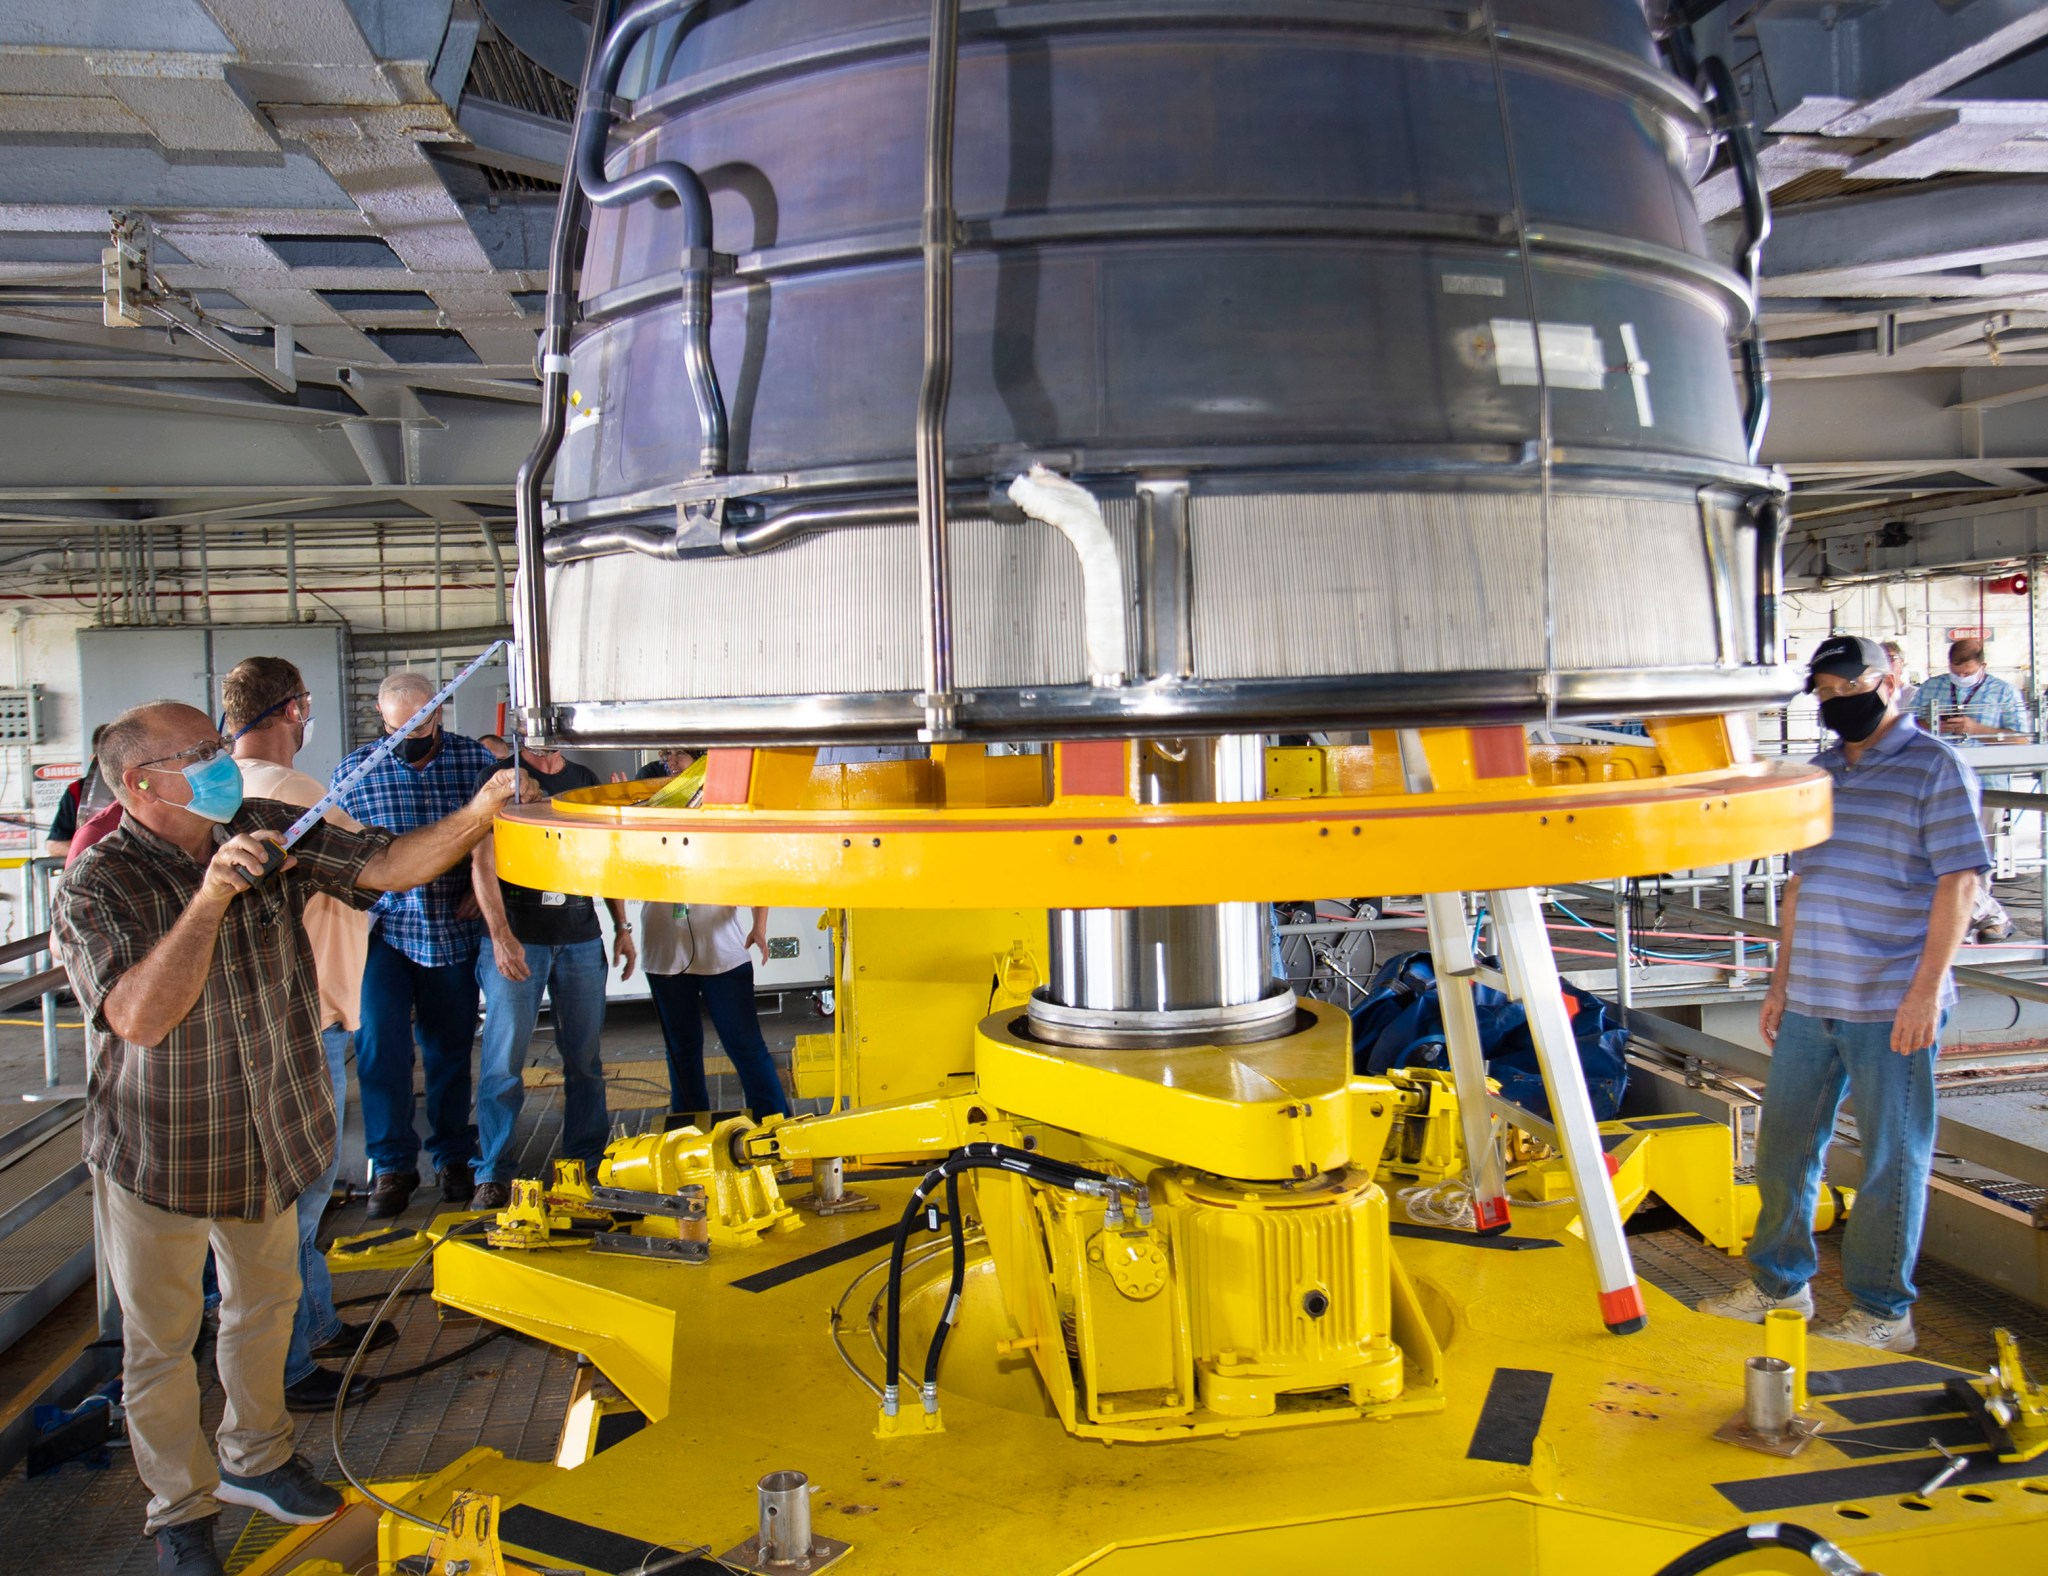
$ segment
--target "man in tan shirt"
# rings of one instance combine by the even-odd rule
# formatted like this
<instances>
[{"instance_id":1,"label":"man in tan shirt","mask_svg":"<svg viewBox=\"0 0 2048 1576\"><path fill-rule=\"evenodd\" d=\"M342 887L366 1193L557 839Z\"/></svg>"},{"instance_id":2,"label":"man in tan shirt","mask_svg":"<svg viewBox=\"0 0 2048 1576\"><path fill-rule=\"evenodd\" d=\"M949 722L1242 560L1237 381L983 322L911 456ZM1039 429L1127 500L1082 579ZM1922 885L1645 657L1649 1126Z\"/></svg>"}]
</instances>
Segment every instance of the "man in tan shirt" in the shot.
<instances>
[{"instance_id":1,"label":"man in tan shirt","mask_svg":"<svg viewBox=\"0 0 2048 1576\"><path fill-rule=\"evenodd\" d=\"M316 968L322 1041L333 1086L336 1116L336 1150L328 1165L298 1199L301 1289L285 1370L287 1404L297 1410L327 1409L334 1404L340 1374L317 1363L319 1357L344 1358L359 1346L367 1327L343 1323L334 1307L331 1277L316 1238L338 1174L340 1133L347 1092L346 1061L357 1026L368 937L368 915L328 896L313 896L307 900L304 921ZM224 724L248 796L310 808L325 792L320 781L293 768L292 761L313 732L312 698L296 665L280 657L252 657L238 664L222 682ZM324 819L349 831L361 830L360 823L336 807ZM373 1347L389 1344L397 1332L388 1324L378 1325L372 1338ZM365 1385L359 1379L351 1400L359 1399Z\"/></svg>"}]
</instances>

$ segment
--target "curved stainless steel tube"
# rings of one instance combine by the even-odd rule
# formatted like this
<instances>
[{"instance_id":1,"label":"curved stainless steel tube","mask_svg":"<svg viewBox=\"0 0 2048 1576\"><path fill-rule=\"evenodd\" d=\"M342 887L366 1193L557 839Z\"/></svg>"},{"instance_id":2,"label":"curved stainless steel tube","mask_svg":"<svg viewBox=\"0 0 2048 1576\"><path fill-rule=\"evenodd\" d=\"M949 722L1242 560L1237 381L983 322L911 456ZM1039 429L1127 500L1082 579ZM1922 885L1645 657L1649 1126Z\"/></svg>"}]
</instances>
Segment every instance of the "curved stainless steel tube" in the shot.
<instances>
[{"instance_id":1,"label":"curved stainless steel tube","mask_svg":"<svg viewBox=\"0 0 2048 1576\"><path fill-rule=\"evenodd\" d=\"M1741 198L1743 224L1734 258L1753 302L1748 330L1739 348L1746 394L1744 424L1748 458L1757 464L1770 415L1770 393L1761 305L1761 250L1772 229L1768 190L1760 173L1754 138L1729 67L1719 56L1709 56L1699 62L1699 77L1712 99L1715 121L1726 139Z\"/></svg>"},{"instance_id":2,"label":"curved stainless steel tube","mask_svg":"<svg viewBox=\"0 0 2048 1576\"><path fill-rule=\"evenodd\" d=\"M957 698L954 693L946 481L945 426L951 384L953 337L953 258L956 224L953 197L954 108L958 58L959 0L933 0L927 107L926 154L922 240L924 283L924 361L915 432L918 515L921 529L920 588L927 614L923 633L924 739L939 740L953 736Z\"/></svg>"},{"instance_id":3,"label":"curved stainless steel tube","mask_svg":"<svg viewBox=\"0 0 2048 1576\"><path fill-rule=\"evenodd\" d=\"M685 330L684 363L700 430L699 475L724 472L728 456L728 423L710 349L712 225L708 194L696 172L680 162L664 159L610 180L603 170L610 132L617 115L615 89L633 45L652 27L701 9L705 0L642 0L628 9L605 37L585 89L573 140L572 159L576 180L588 202L604 208L667 192L681 208L684 231L680 309Z\"/></svg>"},{"instance_id":4,"label":"curved stainless steel tube","mask_svg":"<svg viewBox=\"0 0 2048 1576\"><path fill-rule=\"evenodd\" d=\"M1783 662L1781 627L1781 601L1783 593L1783 502L1775 496L1767 496L1755 505L1756 536L1755 555L1757 583L1756 602L1757 662L1774 665Z\"/></svg>"},{"instance_id":5,"label":"curved stainless steel tube","mask_svg":"<svg viewBox=\"0 0 2048 1576\"><path fill-rule=\"evenodd\" d=\"M677 533L673 528L628 524L591 524L549 534L544 541L544 556L549 565L558 565L630 552L674 562L685 556L677 549Z\"/></svg>"},{"instance_id":6,"label":"curved stainless steel tube","mask_svg":"<svg viewBox=\"0 0 2048 1576\"><path fill-rule=\"evenodd\" d=\"M516 614L516 643L520 689L520 732L540 743L551 742L554 722L547 642L547 609L542 530L542 483L560 447L565 431L569 373L568 342L571 314L569 291L573 253L584 210L582 190L570 171L564 171L550 247L544 321L536 349L542 387L542 425L536 441L517 472L515 484ZM583 76L587 91L607 27L613 0L597 0Z\"/></svg>"},{"instance_id":7,"label":"curved stainless steel tube","mask_svg":"<svg viewBox=\"0 0 2048 1576\"><path fill-rule=\"evenodd\" d=\"M812 534L836 529L916 523L917 504L908 498L794 506L747 524L723 526L717 548L679 546L678 532L666 526L596 522L554 532L545 539L544 552L548 564L561 564L631 552L668 561L724 556L743 557L768 551Z\"/></svg>"},{"instance_id":8,"label":"curved stainless steel tube","mask_svg":"<svg viewBox=\"0 0 2048 1576\"><path fill-rule=\"evenodd\" d=\"M915 523L919 516L915 500L901 499L843 503L801 505L769 515L758 522L742 526L727 525L722 534L723 552L733 556L744 556L769 550L810 534L841 528Z\"/></svg>"}]
</instances>

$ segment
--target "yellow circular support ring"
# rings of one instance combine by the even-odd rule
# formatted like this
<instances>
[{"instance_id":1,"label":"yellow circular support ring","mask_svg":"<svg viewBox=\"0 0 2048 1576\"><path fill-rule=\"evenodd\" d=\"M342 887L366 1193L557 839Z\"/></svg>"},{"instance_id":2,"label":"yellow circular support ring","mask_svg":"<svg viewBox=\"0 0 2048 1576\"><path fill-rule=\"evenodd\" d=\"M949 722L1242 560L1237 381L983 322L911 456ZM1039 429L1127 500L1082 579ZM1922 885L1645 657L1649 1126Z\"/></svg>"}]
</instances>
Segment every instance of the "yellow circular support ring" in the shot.
<instances>
[{"instance_id":1,"label":"yellow circular support ring","mask_svg":"<svg viewBox=\"0 0 2048 1576\"><path fill-rule=\"evenodd\" d=\"M497 824L496 859L505 879L537 889L650 900L855 908L1120 907L1276 900L1312 893L1417 892L1527 887L1721 865L1815 843L1830 831L1830 793L1826 774L1803 765L1750 763L1686 775L1555 788L1514 780L1431 794L1361 794L1216 805L1146 806L1115 797L1055 799L1051 804L1003 808L649 809L644 782L581 790L540 805L509 807Z\"/></svg>"}]
</instances>

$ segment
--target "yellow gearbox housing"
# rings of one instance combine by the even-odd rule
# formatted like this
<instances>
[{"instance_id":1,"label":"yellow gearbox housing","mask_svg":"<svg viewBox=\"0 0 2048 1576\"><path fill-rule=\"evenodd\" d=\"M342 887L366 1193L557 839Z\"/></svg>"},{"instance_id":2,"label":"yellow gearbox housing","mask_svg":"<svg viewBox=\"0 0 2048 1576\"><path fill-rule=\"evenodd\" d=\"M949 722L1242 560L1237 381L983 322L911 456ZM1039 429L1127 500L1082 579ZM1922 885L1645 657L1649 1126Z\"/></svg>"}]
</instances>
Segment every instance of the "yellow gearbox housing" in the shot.
<instances>
[{"instance_id":1,"label":"yellow gearbox housing","mask_svg":"<svg viewBox=\"0 0 2048 1576\"><path fill-rule=\"evenodd\" d=\"M1438 1341L1389 1247L1387 1198L1366 1169L1345 1168L1297 1183L1237 1183L1181 1167L1150 1173L1151 1220L1135 1221L1095 1200L1000 1172L976 1174L976 1194L1013 1334L1000 1349L1031 1354L1055 1411L1077 1435L1128 1441L1227 1433L1364 1416L1440 1408Z\"/></svg>"},{"instance_id":2,"label":"yellow gearbox housing","mask_svg":"<svg viewBox=\"0 0 2048 1576\"><path fill-rule=\"evenodd\" d=\"M708 1233L712 1244L732 1247L753 1245L766 1233L796 1230L802 1219L782 1197L771 1166L736 1159L740 1142L755 1124L739 1116L716 1124L708 1133L690 1126L614 1140L600 1166L599 1181L605 1186L670 1196L691 1185L703 1189Z\"/></svg>"},{"instance_id":3,"label":"yellow gearbox housing","mask_svg":"<svg viewBox=\"0 0 2048 1576\"><path fill-rule=\"evenodd\" d=\"M1368 1170L1353 1169L1322 1174L1306 1183L1275 1188L1182 1172L1163 1178L1160 1190L1173 1227L1185 1284L1199 1403L1211 1412L1232 1417L1271 1416L1283 1395L1340 1391L1354 1406L1389 1402L1403 1393L1403 1353L1392 1337L1387 1198Z\"/></svg>"}]
</instances>

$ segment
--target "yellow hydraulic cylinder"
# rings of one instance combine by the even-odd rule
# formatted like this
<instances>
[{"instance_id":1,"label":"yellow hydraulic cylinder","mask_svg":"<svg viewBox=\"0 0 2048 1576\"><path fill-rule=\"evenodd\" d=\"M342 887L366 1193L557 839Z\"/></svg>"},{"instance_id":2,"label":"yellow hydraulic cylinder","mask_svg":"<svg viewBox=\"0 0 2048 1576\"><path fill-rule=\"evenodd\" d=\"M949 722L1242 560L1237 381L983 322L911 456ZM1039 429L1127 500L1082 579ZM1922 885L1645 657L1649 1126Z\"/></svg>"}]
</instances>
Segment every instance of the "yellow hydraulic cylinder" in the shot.
<instances>
[{"instance_id":1,"label":"yellow hydraulic cylinder","mask_svg":"<svg viewBox=\"0 0 2048 1576\"><path fill-rule=\"evenodd\" d=\"M1795 1412L1804 1412L1808 1405L1807 1320L1797 1310L1780 1308L1767 1311L1764 1322L1765 1355L1785 1361L1793 1371L1793 1401Z\"/></svg>"}]
</instances>

